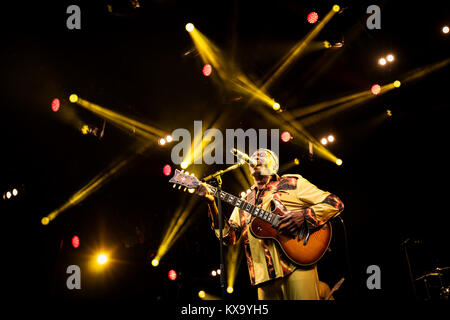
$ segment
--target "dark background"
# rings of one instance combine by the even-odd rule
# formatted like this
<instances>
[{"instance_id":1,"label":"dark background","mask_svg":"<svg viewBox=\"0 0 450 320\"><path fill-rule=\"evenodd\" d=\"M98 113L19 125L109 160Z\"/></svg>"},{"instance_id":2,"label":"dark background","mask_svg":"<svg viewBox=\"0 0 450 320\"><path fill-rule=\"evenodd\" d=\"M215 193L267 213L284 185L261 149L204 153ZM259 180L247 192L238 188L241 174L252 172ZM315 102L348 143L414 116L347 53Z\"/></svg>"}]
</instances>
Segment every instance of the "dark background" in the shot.
<instances>
[{"instance_id":1,"label":"dark background","mask_svg":"<svg viewBox=\"0 0 450 320\"><path fill-rule=\"evenodd\" d=\"M221 128L274 128L247 104L247 96L235 102L237 94L218 87L201 73L202 64L199 57L183 54L194 47L184 25L190 21L229 56L253 82L259 81L284 54L313 27L304 20L308 12L316 10L322 18L335 3L327 1L197 1L141 0L141 8L133 9L127 1L62 1L58 4L10 4L2 6L1 95L1 128L0 185L2 193L15 187L19 189L19 196L11 200L1 200L2 274L6 290L14 297L80 299L123 298L142 298L151 301L182 299L198 300L197 293L201 289L220 296L218 277L212 278L209 273L219 265L218 244L208 222L205 204L199 201L192 213L193 223L168 252L156 269L149 264L158 247L163 233L180 202L191 195L172 189L161 170L170 160L170 145L163 148L155 143L87 199L62 213L47 226L40 225L41 218L63 204L78 190L118 158L131 154L144 141L131 133L107 123L103 139L81 134L79 128L83 122L100 127L102 119L70 103L67 98L74 92L88 100L168 132L178 128L193 130L193 120L215 119L222 113L226 118ZM449 264L447 228L448 134L448 71L447 67L306 128L316 139L333 132L337 140L329 149L345 163L340 167L317 157L309 160L307 149L294 143L280 143L281 163L299 157L301 164L288 172L300 174L319 187L338 195L345 204L344 218L349 245L346 251L343 227L339 220L334 221L333 250L320 261L318 268L320 278L332 287L343 275L348 279L334 296L338 300L362 299L367 300L414 299L402 244L407 238L414 278ZM345 41L339 50L321 50L305 54L270 88L269 93L289 110L368 89L374 83L390 83L414 69L449 58L449 38L440 31L450 15L445 2L428 1L419 7L399 1L343 1L337 4L346 10L333 18L316 40ZM231 300L256 300L256 290L250 286L246 263L242 260ZM113 261L103 273L93 274L88 271L87 262L98 247L114 249ZM78 264L82 270L82 290L69 291L65 286L67 265ZM382 30L368 30L365 26L369 4L378 4L382 9ZM381 290L367 290L366 267L377 264L381 269ZM81 30L68 30L66 9L72 3L81 7ZM233 175L224 177L224 188L235 195L242 191ZM378 57L393 51L397 60L382 69L377 63ZM74 233L80 236L81 246L74 250L69 243ZM171 267L180 273L176 282L169 281L166 274ZM61 110L55 113L49 108L54 97L61 100ZM206 175L224 167L219 166L202 167ZM424 297L423 282L417 281L419 300ZM386 109L392 110L393 117L386 117ZM350 257L350 270L346 262L347 252Z\"/></svg>"}]
</instances>

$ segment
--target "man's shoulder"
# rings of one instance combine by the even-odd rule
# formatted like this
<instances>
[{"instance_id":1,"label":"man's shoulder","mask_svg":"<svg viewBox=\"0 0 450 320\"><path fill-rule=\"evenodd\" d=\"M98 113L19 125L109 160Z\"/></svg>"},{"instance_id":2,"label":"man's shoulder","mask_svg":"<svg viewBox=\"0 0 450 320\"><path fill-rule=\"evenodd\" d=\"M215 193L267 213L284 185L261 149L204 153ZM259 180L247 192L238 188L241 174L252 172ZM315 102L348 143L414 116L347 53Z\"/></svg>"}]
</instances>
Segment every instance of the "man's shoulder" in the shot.
<instances>
[{"instance_id":1,"label":"man's shoulder","mask_svg":"<svg viewBox=\"0 0 450 320\"><path fill-rule=\"evenodd\" d=\"M283 190L296 189L297 185L300 180L304 179L301 175L295 174L285 174L279 178L278 189L279 190Z\"/></svg>"},{"instance_id":2,"label":"man's shoulder","mask_svg":"<svg viewBox=\"0 0 450 320\"><path fill-rule=\"evenodd\" d=\"M297 174L285 174L281 176L280 179L289 178L304 179L301 175Z\"/></svg>"}]
</instances>

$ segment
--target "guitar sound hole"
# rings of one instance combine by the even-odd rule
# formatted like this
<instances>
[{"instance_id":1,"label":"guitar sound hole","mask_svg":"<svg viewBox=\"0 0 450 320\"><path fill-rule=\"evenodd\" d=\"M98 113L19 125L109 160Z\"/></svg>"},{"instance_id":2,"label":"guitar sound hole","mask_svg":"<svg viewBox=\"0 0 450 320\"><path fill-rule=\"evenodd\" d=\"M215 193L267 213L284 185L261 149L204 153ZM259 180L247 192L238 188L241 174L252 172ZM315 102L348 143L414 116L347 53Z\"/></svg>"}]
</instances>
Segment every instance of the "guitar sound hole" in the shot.
<instances>
[{"instance_id":1,"label":"guitar sound hole","mask_svg":"<svg viewBox=\"0 0 450 320\"><path fill-rule=\"evenodd\" d=\"M271 202L270 207L270 211L273 212L276 208L276 206L274 202Z\"/></svg>"}]
</instances>

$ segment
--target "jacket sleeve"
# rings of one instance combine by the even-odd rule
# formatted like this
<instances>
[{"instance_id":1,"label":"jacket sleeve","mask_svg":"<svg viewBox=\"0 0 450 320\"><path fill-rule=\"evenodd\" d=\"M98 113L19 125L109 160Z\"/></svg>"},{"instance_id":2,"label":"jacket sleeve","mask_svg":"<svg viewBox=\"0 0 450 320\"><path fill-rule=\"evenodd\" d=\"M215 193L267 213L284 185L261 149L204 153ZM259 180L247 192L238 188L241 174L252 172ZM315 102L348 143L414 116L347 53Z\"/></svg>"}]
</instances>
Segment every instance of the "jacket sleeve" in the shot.
<instances>
[{"instance_id":1,"label":"jacket sleeve","mask_svg":"<svg viewBox=\"0 0 450 320\"><path fill-rule=\"evenodd\" d=\"M319 227L324 224L330 219L335 217L341 213L344 209L344 204L337 196L331 193L321 190L304 178L300 178L298 182L297 188L299 200L309 205L304 211L305 217L305 222L309 230Z\"/></svg>"},{"instance_id":2,"label":"jacket sleeve","mask_svg":"<svg viewBox=\"0 0 450 320\"><path fill-rule=\"evenodd\" d=\"M238 208L234 208L233 212L227 222L225 219L223 226L223 241L224 245L233 245L237 243L240 238L242 231L240 220L240 213ZM210 219L211 227L215 232L217 238L219 238L218 217L213 208L212 209L213 204L208 204L208 215Z\"/></svg>"}]
</instances>

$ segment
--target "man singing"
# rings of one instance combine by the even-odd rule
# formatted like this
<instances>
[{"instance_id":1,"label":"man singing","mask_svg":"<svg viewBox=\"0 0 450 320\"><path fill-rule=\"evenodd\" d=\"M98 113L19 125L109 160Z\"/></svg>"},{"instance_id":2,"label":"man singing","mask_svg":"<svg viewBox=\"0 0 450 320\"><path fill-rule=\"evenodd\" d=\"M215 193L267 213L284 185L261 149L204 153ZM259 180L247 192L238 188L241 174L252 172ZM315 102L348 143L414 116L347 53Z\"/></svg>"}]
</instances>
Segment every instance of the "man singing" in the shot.
<instances>
[{"instance_id":1,"label":"man singing","mask_svg":"<svg viewBox=\"0 0 450 320\"><path fill-rule=\"evenodd\" d=\"M275 153L267 149L257 149L250 158L250 171L254 178L255 183L248 194L243 199L266 210L270 207L271 198L279 199L290 212L282 217L278 228L280 232L291 233L299 232L303 228L314 229L322 225L343 211L344 206L341 200L335 195L319 189L300 175L290 174L279 177L277 173L279 166L278 158ZM251 284L257 286L258 300L319 300L319 282L316 265L306 268L300 267L291 262L273 240L255 238L248 229L253 217L248 213L239 208L235 208L228 221L225 221L223 232L223 240L225 245L234 245L242 236L247 262ZM218 237L218 211L214 196L210 194L205 185L201 184L195 193L208 199L208 214L211 220L212 227Z\"/></svg>"}]
</instances>

